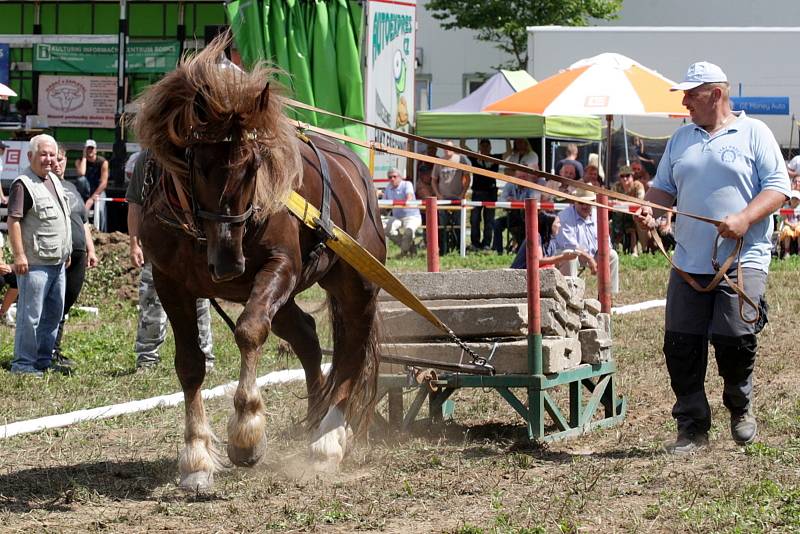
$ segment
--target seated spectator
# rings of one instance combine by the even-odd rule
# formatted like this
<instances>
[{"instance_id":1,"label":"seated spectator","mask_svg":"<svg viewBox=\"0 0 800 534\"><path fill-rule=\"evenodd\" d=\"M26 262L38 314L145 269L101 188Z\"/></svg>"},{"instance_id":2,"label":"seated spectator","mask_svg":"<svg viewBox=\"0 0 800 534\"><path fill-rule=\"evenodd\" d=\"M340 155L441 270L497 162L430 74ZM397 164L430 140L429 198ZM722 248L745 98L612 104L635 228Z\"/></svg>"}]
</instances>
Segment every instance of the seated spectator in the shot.
<instances>
[{"instance_id":1,"label":"seated spectator","mask_svg":"<svg viewBox=\"0 0 800 534\"><path fill-rule=\"evenodd\" d=\"M583 182L600 187L603 185L600 176L598 167L594 165L587 165L584 172Z\"/></svg>"},{"instance_id":2,"label":"seated spectator","mask_svg":"<svg viewBox=\"0 0 800 534\"><path fill-rule=\"evenodd\" d=\"M556 249L559 254L568 251L581 251L586 253L575 259L561 264L558 269L564 274L570 276L577 276L579 264L590 269L594 275L597 271L598 238L595 211L593 206L581 202L570 206L559 213L561 228L556 237ZM615 250L609 246L609 257L611 276L611 293L618 293L619 289L618 272L618 256ZM593 202L597 196L591 191L579 190L575 195Z\"/></svg>"},{"instance_id":3,"label":"seated spectator","mask_svg":"<svg viewBox=\"0 0 800 534\"><path fill-rule=\"evenodd\" d=\"M621 245L623 251L627 252L634 256L638 256L640 250L647 251L649 238L647 231L635 223L632 216L614 212L611 217L612 241ZM639 182L634 180L631 166L623 165L619 170L619 180L613 185L612 190L638 199L643 199L645 195L644 186Z\"/></svg>"},{"instance_id":4,"label":"seated spectator","mask_svg":"<svg viewBox=\"0 0 800 534\"><path fill-rule=\"evenodd\" d=\"M605 184L605 174L604 169L600 162L600 158L599 154L595 153L590 153L588 157L587 166L594 166L597 168L599 176L599 180L601 184Z\"/></svg>"},{"instance_id":5,"label":"seated spectator","mask_svg":"<svg viewBox=\"0 0 800 534\"><path fill-rule=\"evenodd\" d=\"M779 235L779 240L781 251L780 257L784 260L794 249L795 253L800 253L800 218L794 213L787 216L783 219ZM800 204L800 191L793 190L787 204L783 207L796 210Z\"/></svg>"},{"instance_id":6,"label":"seated spectator","mask_svg":"<svg viewBox=\"0 0 800 534\"><path fill-rule=\"evenodd\" d=\"M577 145L573 143L566 144L566 157L558 162L555 167L556 173L560 175L560 170L565 163L571 164L575 169L576 175L576 179L582 179L584 174L584 169L582 163L577 160L578 154L578 149Z\"/></svg>"},{"instance_id":7,"label":"seated spectator","mask_svg":"<svg viewBox=\"0 0 800 534\"><path fill-rule=\"evenodd\" d=\"M579 180L578 167L574 164L579 163L570 160L562 160L562 164L557 173L561 177L573 180ZM574 194L575 192L575 188L560 183L560 182L551 179L546 181L546 186L552 189L565 193ZM549 198L543 200L555 201L555 198Z\"/></svg>"},{"instance_id":8,"label":"seated spectator","mask_svg":"<svg viewBox=\"0 0 800 534\"><path fill-rule=\"evenodd\" d=\"M422 224L420 209L412 207L397 207L392 209L392 214L385 226L385 234L401 248L400 257L416 254L416 247L414 243L414 236L416 231ZM384 198L390 200L414 201L415 197L411 182L404 180L397 168L391 168L387 173L390 183L384 190Z\"/></svg>"},{"instance_id":9,"label":"seated spectator","mask_svg":"<svg viewBox=\"0 0 800 534\"><path fill-rule=\"evenodd\" d=\"M494 220L493 250L499 254L503 254L506 250L504 243L504 233L508 229L510 237L507 249L515 252L525 237L524 220L524 211L520 209L507 209L506 214ZM499 201L503 202L520 201L529 198L540 198L541 194L533 189L507 182L500 193ZM515 171L509 169L505 172L518 178L532 182L536 180L534 175L519 170Z\"/></svg>"},{"instance_id":10,"label":"seated spectator","mask_svg":"<svg viewBox=\"0 0 800 534\"><path fill-rule=\"evenodd\" d=\"M512 163L515 163L529 167L535 170L539 170L539 158L536 152L533 151L529 142L526 138L516 138L513 142L513 148L507 140L507 147L508 149L503 158L505 160Z\"/></svg>"},{"instance_id":11,"label":"seated spectator","mask_svg":"<svg viewBox=\"0 0 800 534\"><path fill-rule=\"evenodd\" d=\"M8 286L1 305L0 306L0 321L4 320L8 324L14 324L7 315L11 307L17 300L18 293L16 276L11 265L5 263L3 257L2 253L0 253L0 289L6 286ZM0 251L2 251L4 240L1 232L0 235Z\"/></svg>"},{"instance_id":12,"label":"seated spectator","mask_svg":"<svg viewBox=\"0 0 800 534\"><path fill-rule=\"evenodd\" d=\"M582 256L586 261L593 260L586 252L577 250L565 251L559 254L556 249L556 245L554 237L559 233L561 227L559 219L555 213L544 211L539 211L538 218L538 225L540 252L540 256L539 263L540 267L559 267L563 262L574 260ZM514 260L511 265L511 268L518 269L523 269L527 268L527 259L526 255L527 239L525 239L520 247Z\"/></svg>"},{"instance_id":13,"label":"seated spectator","mask_svg":"<svg viewBox=\"0 0 800 534\"><path fill-rule=\"evenodd\" d=\"M639 160L632 160L630 166L632 172L634 180L642 185L645 192L649 190L652 179L651 174L647 171L647 167Z\"/></svg>"}]
</instances>

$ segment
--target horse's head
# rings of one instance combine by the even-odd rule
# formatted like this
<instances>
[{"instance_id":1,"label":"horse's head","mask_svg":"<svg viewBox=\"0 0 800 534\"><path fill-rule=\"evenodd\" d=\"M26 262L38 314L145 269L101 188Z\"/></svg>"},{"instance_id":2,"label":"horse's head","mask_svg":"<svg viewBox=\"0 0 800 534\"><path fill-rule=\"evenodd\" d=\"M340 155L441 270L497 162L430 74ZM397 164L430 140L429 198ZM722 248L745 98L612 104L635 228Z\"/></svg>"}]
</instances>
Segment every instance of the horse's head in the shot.
<instances>
[{"instance_id":1,"label":"horse's head","mask_svg":"<svg viewBox=\"0 0 800 534\"><path fill-rule=\"evenodd\" d=\"M140 143L153 151L154 157L166 174L173 176L190 194L195 223L206 236L208 266L214 281L232 280L245 271L243 240L248 221L260 222L282 208L287 195L300 184L302 164L294 143L295 131L283 113L284 99L269 88L276 73L261 62L246 72L221 59L229 38L218 38L194 57L185 57L177 68L145 91L138 101L141 108L136 117L136 131Z\"/></svg>"}]
</instances>

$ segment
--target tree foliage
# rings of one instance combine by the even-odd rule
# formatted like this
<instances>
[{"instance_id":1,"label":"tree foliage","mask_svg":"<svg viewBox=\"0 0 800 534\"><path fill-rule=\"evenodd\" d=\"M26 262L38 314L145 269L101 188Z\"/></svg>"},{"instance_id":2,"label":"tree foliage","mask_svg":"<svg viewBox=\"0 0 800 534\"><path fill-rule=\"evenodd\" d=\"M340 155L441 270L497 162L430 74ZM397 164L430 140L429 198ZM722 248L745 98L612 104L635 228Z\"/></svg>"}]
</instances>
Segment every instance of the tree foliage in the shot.
<instances>
[{"instance_id":1,"label":"tree foliage","mask_svg":"<svg viewBox=\"0 0 800 534\"><path fill-rule=\"evenodd\" d=\"M527 36L526 27L548 25L586 26L590 18L610 20L616 18L623 0L431 0L426 3L426 7L445 29L463 28L477 31L479 40L491 42L498 48L512 57L503 67L522 69L527 68Z\"/></svg>"}]
</instances>

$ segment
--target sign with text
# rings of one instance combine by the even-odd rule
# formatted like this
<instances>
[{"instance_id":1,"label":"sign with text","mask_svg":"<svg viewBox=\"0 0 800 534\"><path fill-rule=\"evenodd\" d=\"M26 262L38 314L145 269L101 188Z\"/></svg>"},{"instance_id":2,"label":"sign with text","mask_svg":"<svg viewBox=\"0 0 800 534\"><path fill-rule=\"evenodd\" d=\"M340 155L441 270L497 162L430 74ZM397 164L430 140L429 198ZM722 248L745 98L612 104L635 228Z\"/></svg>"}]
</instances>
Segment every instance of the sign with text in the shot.
<instances>
[{"instance_id":1,"label":"sign with text","mask_svg":"<svg viewBox=\"0 0 800 534\"><path fill-rule=\"evenodd\" d=\"M779 97L732 97L730 98L732 107L736 111L745 111L745 113L752 115L790 115L789 96Z\"/></svg>"},{"instance_id":2,"label":"sign with text","mask_svg":"<svg viewBox=\"0 0 800 534\"><path fill-rule=\"evenodd\" d=\"M38 71L95 74L117 74L118 46L114 44L77 44L34 44L33 70ZM130 42L126 48L126 73L160 73L167 72L175 68L179 55L179 41Z\"/></svg>"},{"instance_id":3,"label":"sign with text","mask_svg":"<svg viewBox=\"0 0 800 534\"><path fill-rule=\"evenodd\" d=\"M1 158L3 163L2 173L0 173L2 180L2 184L7 187L16 177L20 175L25 168L29 166L28 154L29 146L29 141L3 141L7 146L4 153Z\"/></svg>"},{"instance_id":4,"label":"sign with text","mask_svg":"<svg viewBox=\"0 0 800 534\"><path fill-rule=\"evenodd\" d=\"M115 128L115 105L117 88L116 77L70 76L54 76L44 75L39 77L38 114L44 117L50 127L64 126L75 127Z\"/></svg>"},{"instance_id":5,"label":"sign with text","mask_svg":"<svg viewBox=\"0 0 800 534\"><path fill-rule=\"evenodd\" d=\"M366 121L393 129L407 132L414 121L414 97L415 81L414 70L416 1L370 0L367 4L367 30L365 82L365 109ZM379 152L375 157L374 176L379 179L385 178L388 170L393 167L405 170L406 158ZM391 147L405 149L407 144L406 138L374 129L368 129L368 139Z\"/></svg>"},{"instance_id":6,"label":"sign with text","mask_svg":"<svg viewBox=\"0 0 800 534\"><path fill-rule=\"evenodd\" d=\"M0 83L7 85L9 84L10 51L10 44L0 44Z\"/></svg>"}]
</instances>

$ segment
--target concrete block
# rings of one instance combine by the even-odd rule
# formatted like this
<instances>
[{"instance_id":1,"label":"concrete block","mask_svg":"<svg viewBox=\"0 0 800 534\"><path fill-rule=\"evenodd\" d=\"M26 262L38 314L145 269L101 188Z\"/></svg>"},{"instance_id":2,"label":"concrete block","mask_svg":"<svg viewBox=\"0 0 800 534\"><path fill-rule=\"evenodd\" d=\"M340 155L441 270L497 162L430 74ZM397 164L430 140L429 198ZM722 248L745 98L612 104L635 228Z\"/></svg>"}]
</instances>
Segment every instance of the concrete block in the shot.
<instances>
[{"instance_id":1,"label":"concrete block","mask_svg":"<svg viewBox=\"0 0 800 534\"><path fill-rule=\"evenodd\" d=\"M568 295L565 295L565 299L567 303L567 306L579 312L583 310L584 305L583 303L585 291L585 281L579 277L566 277L565 279L568 290Z\"/></svg>"},{"instance_id":2,"label":"concrete block","mask_svg":"<svg viewBox=\"0 0 800 534\"><path fill-rule=\"evenodd\" d=\"M585 309L580 312L580 329L597 329L599 326L596 316L592 314Z\"/></svg>"},{"instance_id":3,"label":"concrete block","mask_svg":"<svg viewBox=\"0 0 800 534\"><path fill-rule=\"evenodd\" d=\"M519 304L524 305L528 302L526 298L496 298L492 299L486 298L480 298L476 299L459 299L447 300L443 299L429 300L424 301L425 306L430 308L443 306L452 307L467 307L485 305L512 304ZM400 309L409 309L404 303L395 300L379 301L379 307L380 311Z\"/></svg>"},{"instance_id":4,"label":"concrete block","mask_svg":"<svg viewBox=\"0 0 800 534\"><path fill-rule=\"evenodd\" d=\"M569 292L565 278L559 270L554 268L540 269L539 275L540 277L540 298L551 298L566 302L566 297Z\"/></svg>"},{"instance_id":5,"label":"concrete block","mask_svg":"<svg viewBox=\"0 0 800 534\"><path fill-rule=\"evenodd\" d=\"M584 310L594 315L601 313L601 304L599 300L595 299L590 299L584 298Z\"/></svg>"},{"instance_id":6,"label":"concrete block","mask_svg":"<svg viewBox=\"0 0 800 534\"><path fill-rule=\"evenodd\" d=\"M604 313L600 313L596 315L598 322L598 328L604 332L606 337L613 340L612 331L612 318L611 314Z\"/></svg>"},{"instance_id":7,"label":"concrete block","mask_svg":"<svg viewBox=\"0 0 800 534\"><path fill-rule=\"evenodd\" d=\"M542 344L543 372L548 374L557 372L577 366L581 363L581 346L578 340L574 339L559 337L543 337Z\"/></svg>"},{"instance_id":8,"label":"concrete block","mask_svg":"<svg viewBox=\"0 0 800 534\"><path fill-rule=\"evenodd\" d=\"M611 360L612 355L611 352L612 343L611 339L605 336L605 332L599 329L585 329L578 332L578 337L581 347L582 359L583 363L588 363L595 364Z\"/></svg>"},{"instance_id":9,"label":"concrete block","mask_svg":"<svg viewBox=\"0 0 800 534\"><path fill-rule=\"evenodd\" d=\"M384 343L381 347L381 354L419 357L439 362L458 363L470 363L471 359L456 343L437 342L433 343ZM495 369L497 374L528 374L527 353L527 339L499 342L490 363ZM494 344L493 342L483 341L466 344L480 356L487 357L491 354ZM384 363L380 364L380 373L405 374L405 365Z\"/></svg>"},{"instance_id":10,"label":"concrete block","mask_svg":"<svg viewBox=\"0 0 800 534\"><path fill-rule=\"evenodd\" d=\"M527 294L526 270L516 269L495 269L478 271L468 270L458 270L435 273L424 272L404 273L395 274L405 286L421 300L491 298L524 298ZM379 300L392 300L394 299L382 290L379 295Z\"/></svg>"},{"instance_id":11,"label":"concrete block","mask_svg":"<svg viewBox=\"0 0 800 534\"><path fill-rule=\"evenodd\" d=\"M558 318L563 315L565 309L565 305L557 300L552 298L540 298L541 322L541 330L543 336L556 336L563 337L567 334L563 321Z\"/></svg>"},{"instance_id":12,"label":"concrete block","mask_svg":"<svg viewBox=\"0 0 800 534\"><path fill-rule=\"evenodd\" d=\"M463 339L499 337L521 337L527 335L527 304L490 304L473 306L437 306L429 309ZM446 339L447 335L437 329L424 318L408 308L384 310L382 314L384 327L384 338L393 341L401 341Z\"/></svg>"}]
</instances>

